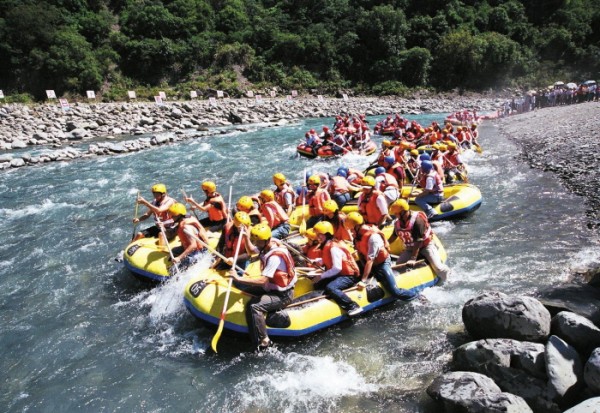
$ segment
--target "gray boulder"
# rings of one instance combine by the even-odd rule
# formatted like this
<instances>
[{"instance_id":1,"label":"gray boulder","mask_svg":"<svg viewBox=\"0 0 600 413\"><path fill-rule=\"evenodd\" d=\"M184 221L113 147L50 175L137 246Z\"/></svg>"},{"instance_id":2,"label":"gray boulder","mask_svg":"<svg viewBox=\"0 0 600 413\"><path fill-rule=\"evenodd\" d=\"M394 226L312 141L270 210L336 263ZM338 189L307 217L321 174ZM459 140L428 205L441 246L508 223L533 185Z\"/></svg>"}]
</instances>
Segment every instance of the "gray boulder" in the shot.
<instances>
[{"instance_id":1,"label":"gray boulder","mask_svg":"<svg viewBox=\"0 0 600 413\"><path fill-rule=\"evenodd\" d=\"M571 346L559 337L552 335L546 344L546 350L545 354L547 373L549 380L549 385L558 397L558 399L567 399L573 395L581 387L583 375L583 367L579 356L575 348Z\"/></svg>"},{"instance_id":2,"label":"gray boulder","mask_svg":"<svg viewBox=\"0 0 600 413\"><path fill-rule=\"evenodd\" d=\"M528 341L541 341L549 336L551 317L547 309L536 299L529 297L512 297L499 292L485 293L466 302L463 307L462 316L465 326L470 335L476 338L509 338Z\"/></svg>"},{"instance_id":3,"label":"gray boulder","mask_svg":"<svg viewBox=\"0 0 600 413\"><path fill-rule=\"evenodd\" d=\"M463 370L479 372L485 375L486 371L485 366L489 364L493 364L498 366L522 370L534 377L547 380L544 354L545 348L543 344L527 342L522 342L510 339L485 339L462 345L454 351L454 365L457 370Z\"/></svg>"},{"instance_id":4,"label":"gray boulder","mask_svg":"<svg viewBox=\"0 0 600 413\"><path fill-rule=\"evenodd\" d=\"M566 413L600 413L600 397L595 397L584 401L569 409L563 412Z\"/></svg>"},{"instance_id":5,"label":"gray boulder","mask_svg":"<svg viewBox=\"0 0 600 413\"><path fill-rule=\"evenodd\" d=\"M10 162L10 166L14 168L25 166L25 161L21 158L15 158Z\"/></svg>"},{"instance_id":6,"label":"gray boulder","mask_svg":"<svg viewBox=\"0 0 600 413\"><path fill-rule=\"evenodd\" d=\"M580 351L585 356L589 355L593 349L600 346L600 329L597 327L588 319L572 312L562 311L552 318L551 326L552 334L559 336Z\"/></svg>"},{"instance_id":7,"label":"gray boulder","mask_svg":"<svg viewBox=\"0 0 600 413\"><path fill-rule=\"evenodd\" d=\"M512 394L501 392L500 388L488 377L477 373L467 372L449 372L435 379L427 389L428 395L437 401L442 403L446 411L478 413L510 412L517 413L533 412L530 408L523 399Z\"/></svg>"},{"instance_id":8,"label":"gray boulder","mask_svg":"<svg viewBox=\"0 0 600 413\"><path fill-rule=\"evenodd\" d=\"M600 348L596 348L592 353L587 361L585 365L584 372L584 379L585 383L594 394L600 394Z\"/></svg>"}]
</instances>

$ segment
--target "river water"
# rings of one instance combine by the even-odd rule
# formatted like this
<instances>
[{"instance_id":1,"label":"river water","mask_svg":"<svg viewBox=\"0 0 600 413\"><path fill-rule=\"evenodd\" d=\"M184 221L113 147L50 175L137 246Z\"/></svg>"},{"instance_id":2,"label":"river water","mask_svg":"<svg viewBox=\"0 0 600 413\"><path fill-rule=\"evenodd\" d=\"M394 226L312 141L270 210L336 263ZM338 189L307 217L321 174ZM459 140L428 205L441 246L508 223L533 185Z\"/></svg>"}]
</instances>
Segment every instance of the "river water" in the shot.
<instances>
[{"instance_id":1,"label":"river water","mask_svg":"<svg viewBox=\"0 0 600 413\"><path fill-rule=\"evenodd\" d=\"M570 267L599 258L599 249L594 235L585 228L583 200L562 190L552 176L527 167L516 159L517 147L501 135L492 124L482 126L480 141L486 151L469 159L470 180L480 188L485 199L479 210L463 220L433 224L448 252L452 274L447 285L426 290L425 299L406 304L398 303L300 340L279 341L276 350L259 356L252 353L246 337L223 335L216 355L209 348L213 332L194 319L183 307L182 291L191 274L152 289L137 281L113 259L131 237L136 191L150 198L149 186L163 181L173 196L181 199L181 188L200 199L199 183L214 178L226 200L231 185L234 199L270 187L273 172L282 172L298 183L305 170L334 172L342 161L323 162L296 158L295 145L306 130L332 124L332 119L310 119L284 127L250 126L247 132L232 132L126 155L49 164L0 173L0 336L2 383L0 390L0 404L5 412L190 412L308 412L360 412L364 411L433 412L437 410L423 391L449 360L449 352L460 339L462 303L487 289L523 295L566 280ZM365 167L371 159L351 155L343 160L346 165ZM426 123L444 118L441 114L412 117ZM198 267L210 265L208 256Z\"/></svg>"}]
</instances>

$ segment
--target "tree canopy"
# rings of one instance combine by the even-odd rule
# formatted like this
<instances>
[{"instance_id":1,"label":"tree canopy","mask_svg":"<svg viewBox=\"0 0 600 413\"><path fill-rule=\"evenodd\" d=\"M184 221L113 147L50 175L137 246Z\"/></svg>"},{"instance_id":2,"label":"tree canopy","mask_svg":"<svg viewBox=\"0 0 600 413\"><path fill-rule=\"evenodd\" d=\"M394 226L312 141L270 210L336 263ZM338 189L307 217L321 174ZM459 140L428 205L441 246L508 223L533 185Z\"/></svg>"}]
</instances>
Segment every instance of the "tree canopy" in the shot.
<instances>
[{"instance_id":1,"label":"tree canopy","mask_svg":"<svg viewBox=\"0 0 600 413\"><path fill-rule=\"evenodd\" d=\"M92 0L4 0L0 6L0 89L10 93L29 93L40 98L45 89L52 88L59 93L82 93L86 90L106 91L111 88L135 85L150 87L187 83L214 87L225 82L231 93L241 93L240 79L255 85L328 91L357 86L372 91L385 89L381 85L481 90L538 81L543 84L558 76L584 80L597 77L600 66L600 0L466 0Z\"/></svg>"}]
</instances>

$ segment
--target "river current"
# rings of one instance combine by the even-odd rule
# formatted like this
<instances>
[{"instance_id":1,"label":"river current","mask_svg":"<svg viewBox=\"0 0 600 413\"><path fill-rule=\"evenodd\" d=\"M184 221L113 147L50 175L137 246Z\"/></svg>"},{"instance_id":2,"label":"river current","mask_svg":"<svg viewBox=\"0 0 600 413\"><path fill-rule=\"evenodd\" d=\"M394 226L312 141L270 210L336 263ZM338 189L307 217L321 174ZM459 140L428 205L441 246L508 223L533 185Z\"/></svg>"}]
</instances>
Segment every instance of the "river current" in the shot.
<instances>
[{"instance_id":1,"label":"river current","mask_svg":"<svg viewBox=\"0 0 600 413\"><path fill-rule=\"evenodd\" d=\"M425 290L424 299L405 304L399 302L303 339L278 341L277 349L261 355L252 353L246 336L222 335L217 355L209 350L213 332L193 318L183 306L182 292L193 271L152 289L136 280L114 259L131 237L136 192L150 199L150 185L165 182L171 195L181 200L181 188L201 200L200 182L214 179L226 200L231 186L234 200L272 186L271 175L280 171L297 184L306 170L334 173L339 165L364 167L374 159L351 155L338 161L315 161L296 157L295 146L306 130L332 124L332 119L308 119L284 127L247 126L248 132L235 131L136 153L25 168L0 173L0 366L3 376L0 391L0 404L5 412L313 412L361 412L365 411L432 412L438 410L423 391L447 363L452 346L465 338L460 332L462 303L484 291L496 290L511 294L530 294L541 288L566 281L570 268L599 258L597 239L585 226L583 198L564 192L552 175L531 169L517 159L518 148L489 123L481 127L482 155L469 155L470 181L479 187L484 197L482 206L469 217L456 221L434 223L434 229L447 249L452 273L446 285ZM443 119L444 114L409 117L424 123ZM197 267L209 266L208 255Z\"/></svg>"}]
</instances>

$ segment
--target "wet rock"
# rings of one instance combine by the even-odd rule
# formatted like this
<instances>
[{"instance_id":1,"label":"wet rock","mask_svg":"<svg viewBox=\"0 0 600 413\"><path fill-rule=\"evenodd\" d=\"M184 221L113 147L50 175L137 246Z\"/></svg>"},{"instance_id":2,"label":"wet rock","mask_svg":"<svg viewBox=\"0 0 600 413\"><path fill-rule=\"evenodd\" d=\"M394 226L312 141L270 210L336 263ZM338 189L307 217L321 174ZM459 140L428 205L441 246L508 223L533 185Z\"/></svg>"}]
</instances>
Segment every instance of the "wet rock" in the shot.
<instances>
[{"instance_id":1,"label":"wet rock","mask_svg":"<svg viewBox=\"0 0 600 413\"><path fill-rule=\"evenodd\" d=\"M558 336L573 346L586 357L590 354L593 349L600 346L600 329L594 325L591 321L586 318L572 312L562 311L552 318L551 329L553 334Z\"/></svg>"},{"instance_id":2,"label":"wet rock","mask_svg":"<svg viewBox=\"0 0 600 413\"><path fill-rule=\"evenodd\" d=\"M543 344L537 343L525 342L509 339L486 339L464 344L455 350L453 359L456 370L476 371L486 375L485 365L490 364L494 364L498 366L523 370L524 372L541 379L547 379L544 354L545 348Z\"/></svg>"},{"instance_id":3,"label":"wet rock","mask_svg":"<svg viewBox=\"0 0 600 413\"><path fill-rule=\"evenodd\" d=\"M427 389L428 395L437 401L442 403L446 411L465 412L521 412L523 413L532 411L522 398L508 393L503 393L493 380L481 374L468 372L451 372L443 375L435 379Z\"/></svg>"},{"instance_id":4,"label":"wet rock","mask_svg":"<svg viewBox=\"0 0 600 413\"><path fill-rule=\"evenodd\" d=\"M595 397L586 400L569 409L564 411L564 413L600 413L600 397Z\"/></svg>"},{"instance_id":5,"label":"wet rock","mask_svg":"<svg viewBox=\"0 0 600 413\"><path fill-rule=\"evenodd\" d=\"M580 315L590 320L598 326L600 323L600 290L591 286L584 284L577 284L573 283L550 288L541 291L538 295L539 300L549 309L552 314L557 314L561 311L569 311Z\"/></svg>"},{"instance_id":6,"label":"wet rock","mask_svg":"<svg viewBox=\"0 0 600 413\"><path fill-rule=\"evenodd\" d=\"M571 346L559 337L552 335L546 344L546 352L545 352L547 372L549 379L550 388L561 398L570 398L575 391L579 390L583 376L583 370L581 360L575 348Z\"/></svg>"},{"instance_id":7,"label":"wet rock","mask_svg":"<svg viewBox=\"0 0 600 413\"><path fill-rule=\"evenodd\" d=\"M11 144L13 150L14 149L22 149L27 147L27 143L19 139L14 139Z\"/></svg>"},{"instance_id":8,"label":"wet rock","mask_svg":"<svg viewBox=\"0 0 600 413\"><path fill-rule=\"evenodd\" d=\"M25 165L25 161L21 158L16 158L10 161L10 166L14 168L21 167Z\"/></svg>"},{"instance_id":9,"label":"wet rock","mask_svg":"<svg viewBox=\"0 0 600 413\"><path fill-rule=\"evenodd\" d=\"M584 370L584 380L587 386L596 394L600 394L600 348L596 348L592 353L588 359L585 365Z\"/></svg>"},{"instance_id":10,"label":"wet rock","mask_svg":"<svg viewBox=\"0 0 600 413\"><path fill-rule=\"evenodd\" d=\"M466 302L463 307L462 316L465 326L470 335L476 338L509 338L528 341L540 341L549 336L551 315L538 300L530 297L511 297L499 292L485 293Z\"/></svg>"}]
</instances>

